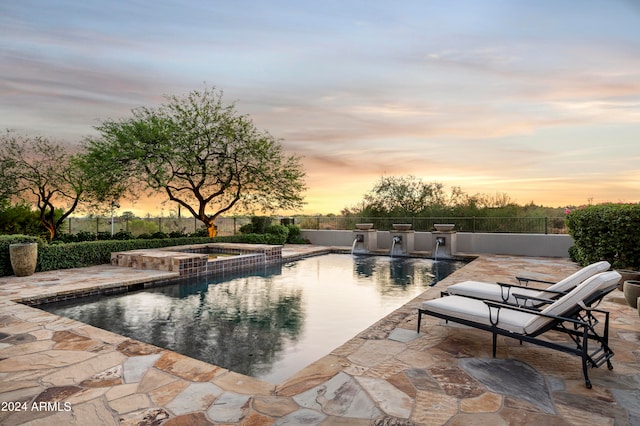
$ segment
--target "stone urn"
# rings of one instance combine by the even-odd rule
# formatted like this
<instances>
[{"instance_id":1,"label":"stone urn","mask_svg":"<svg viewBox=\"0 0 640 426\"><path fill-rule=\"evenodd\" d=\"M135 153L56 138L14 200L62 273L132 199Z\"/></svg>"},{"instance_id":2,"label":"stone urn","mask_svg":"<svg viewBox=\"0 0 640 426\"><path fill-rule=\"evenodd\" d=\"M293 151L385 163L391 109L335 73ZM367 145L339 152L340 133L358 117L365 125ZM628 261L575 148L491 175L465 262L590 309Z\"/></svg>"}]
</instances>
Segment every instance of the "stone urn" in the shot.
<instances>
[{"instance_id":1,"label":"stone urn","mask_svg":"<svg viewBox=\"0 0 640 426\"><path fill-rule=\"evenodd\" d=\"M359 223L355 225L358 230L368 230L372 229L374 224L372 223Z\"/></svg>"},{"instance_id":2,"label":"stone urn","mask_svg":"<svg viewBox=\"0 0 640 426\"><path fill-rule=\"evenodd\" d=\"M636 280L626 280L624 283L624 289L623 287L624 296L627 302L630 306L634 308L638 308L638 298L640 298L640 281Z\"/></svg>"},{"instance_id":3,"label":"stone urn","mask_svg":"<svg viewBox=\"0 0 640 426\"><path fill-rule=\"evenodd\" d=\"M621 278L619 282L618 289L623 292L623 286L625 281L630 280L640 280L640 271L628 270L622 270L618 269L620 270L616 270L621 276Z\"/></svg>"},{"instance_id":4,"label":"stone urn","mask_svg":"<svg viewBox=\"0 0 640 426\"><path fill-rule=\"evenodd\" d=\"M411 229L412 225L413 224L407 223L402 223L400 224L392 224L393 229L397 231L407 231Z\"/></svg>"},{"instance_id":5,"label":"stone urn","mask_svg":"<svg viewBox=\"0 0 640 426\"><path fill-rule=\"evenodd\" d=\"M38 249L38 243L21 243L17 244L9 244L10 261L14 274L19 277L28 276L34 274L37 265Z\"/></svg>"}]
</instances>

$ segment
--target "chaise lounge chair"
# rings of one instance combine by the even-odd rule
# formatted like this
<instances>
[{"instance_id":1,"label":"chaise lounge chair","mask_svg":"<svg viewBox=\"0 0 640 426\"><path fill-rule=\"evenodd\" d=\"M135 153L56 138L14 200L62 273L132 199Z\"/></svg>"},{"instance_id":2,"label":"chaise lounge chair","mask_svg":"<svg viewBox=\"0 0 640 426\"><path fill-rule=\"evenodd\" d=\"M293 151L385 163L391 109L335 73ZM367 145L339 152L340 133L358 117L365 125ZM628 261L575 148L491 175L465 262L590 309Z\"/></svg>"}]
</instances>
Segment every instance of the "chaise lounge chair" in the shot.
<instances>
[{"instance_id":1,"label":"chaise lounge chair","mask_svg":"<svg viewBox=\"0 0 640 426\"><path fill-rule=\"evenodd\" d=\"M542 305L548 300L556 299L570 291L578 285L594 275L608 270L611 266L607 261L601 261L589 265L561 280L556 283L530 278L516 277L520 284L493 283L474 281L466 281L449 286L444 293L451 295L470 297L485 300L489 300L528 307L534 307ZM552 285L544 289L529 288L522 283L537 282Z\"/></svg>"},{"instance_id":2,"label":"chaise lounge chair","mask_svg":"<svg viewBox=\"0 0 640 426\"><path fill-rule=\"evenodd\" d=\"M616 287L621 276L615 270L598 274L586 280L568 293L541 310L538 310L460 296L446 296L424 302L420 304L417 329L420 333L422 315L429 315L490 332L493 336L493 356L496 356L497 335L501 335L560 351L581 357L586 387L592 388L588 375L588 367L598 367L606 362L609 369L613 368L610 360L614 353L608 345L609 312L591 307ZM575 346L539 338L544 333L552 330L562 332L570 337ZM595 330L598 320L593 313L603 314L605 318L602 337ZM589 341L596 343L596 348L589 352Z\"/></svg>"}]
</instances>

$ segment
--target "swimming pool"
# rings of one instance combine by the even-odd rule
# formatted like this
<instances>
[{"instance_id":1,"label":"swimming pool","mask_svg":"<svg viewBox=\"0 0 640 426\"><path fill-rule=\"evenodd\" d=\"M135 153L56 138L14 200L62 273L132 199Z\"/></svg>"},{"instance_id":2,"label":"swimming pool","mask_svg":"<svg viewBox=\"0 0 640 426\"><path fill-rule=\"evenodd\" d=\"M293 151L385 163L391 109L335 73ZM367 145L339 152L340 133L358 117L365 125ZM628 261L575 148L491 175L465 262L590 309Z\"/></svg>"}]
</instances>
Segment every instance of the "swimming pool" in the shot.
<instances>
[{"instance_id":1,"label":"swimming pool","mask_svg":"<svg viewBox=\"0 0 640 426\"><path fill-rule=\"evenodd\" d=\"M355 256L339 254L329 254L275 266L256 272L239 273L223 278L205 278L184 280L176 284L120 295L61 304L44 305L39 307L51 313L71 318L138 340L149 343L244 374L274 383L279 383L307 365L328 353L465 264L461 262L411 258L392 258L381 256Z\"/></svg>"}]
</instances>

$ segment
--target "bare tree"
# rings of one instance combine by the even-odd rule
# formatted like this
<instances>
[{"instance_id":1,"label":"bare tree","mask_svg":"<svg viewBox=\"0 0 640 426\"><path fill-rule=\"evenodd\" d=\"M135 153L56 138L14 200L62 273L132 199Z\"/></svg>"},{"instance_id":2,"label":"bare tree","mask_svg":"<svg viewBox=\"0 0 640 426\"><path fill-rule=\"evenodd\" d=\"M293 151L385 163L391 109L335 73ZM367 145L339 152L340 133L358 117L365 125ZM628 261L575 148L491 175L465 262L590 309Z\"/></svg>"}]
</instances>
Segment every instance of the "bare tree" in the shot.
<instances>
[{"instance_id":1,"label":"bare tree","mask_svg":"<svg viewBox=\"0 0 640 426\"><path fill-rule=\"evenodd\" d=\"M14 132L7 130L1 139L0 152L0 163L2 167L2 174L0 178L0 197L10 201L21 200L35 204L39 213L40 221L47 230L49 239L54 240L63 221L76 210L84 195L84 180L83 173L76 156L70 155L62 145L54 143L41 136L31 137L19 135Z\"/></svg>"}]
</instances>

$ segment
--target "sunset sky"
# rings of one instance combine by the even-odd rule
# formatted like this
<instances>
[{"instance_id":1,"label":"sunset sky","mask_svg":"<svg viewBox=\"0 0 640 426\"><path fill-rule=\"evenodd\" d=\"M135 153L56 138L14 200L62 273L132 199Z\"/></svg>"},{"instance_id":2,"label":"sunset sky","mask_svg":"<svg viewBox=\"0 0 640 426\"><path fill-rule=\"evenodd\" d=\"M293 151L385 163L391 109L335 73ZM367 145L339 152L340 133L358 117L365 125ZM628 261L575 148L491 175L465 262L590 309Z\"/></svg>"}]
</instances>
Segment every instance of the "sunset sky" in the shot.
<instances>
[{"instance_id":1,"label":"sunset sky","mask_svg":"<svg viewBox=\"0 0 640 426\"><path fill-rule=\"evenodd\" d=\"M158 105L166 94L182 95L206 85L222 89L228 102L236 101L239 112L250 115L258 127L280 138L288 151L302 156L307 176L306 205L299 213L336 213L359 202L381 176L415 175L425 181L460 187L467 193L507 193L516 203L534 203L556 207L588 202L640 202L640 2L633 0L567 0L339 1L179 0L133 1L5 0L0 2L0 128L75 143L94 133L101 120L126 117L134 107ZM159 213L159 207L149 207L150 213Z\"/></svg>"}]
</instances>

